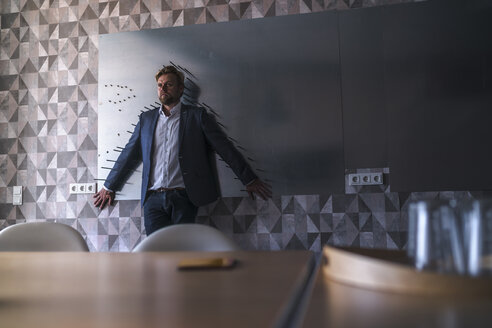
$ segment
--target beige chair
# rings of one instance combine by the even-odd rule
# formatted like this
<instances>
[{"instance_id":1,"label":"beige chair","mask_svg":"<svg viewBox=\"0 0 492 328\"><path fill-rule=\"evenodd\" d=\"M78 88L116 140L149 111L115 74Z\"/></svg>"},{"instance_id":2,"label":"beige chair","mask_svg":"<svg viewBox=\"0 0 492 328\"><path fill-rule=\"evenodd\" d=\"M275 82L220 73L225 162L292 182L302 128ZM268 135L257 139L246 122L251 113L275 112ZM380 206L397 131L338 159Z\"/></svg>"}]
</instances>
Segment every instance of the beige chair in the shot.
<instances>
[{"instance_id":1,"label":"beige chair","mask_svg":"<svg viewBox=\"0 0 492 328\"><path fill-rule=\"evenodd\" d=\"M209 226L201 224L179 224L163 228L153 233L137 245L132 252L147 252L170 251L235 251L240 249L235 242L218 230Z\"/></svg>"},{"instance_id":2,"label":"beige chair","mask_svg":"<svg viewBox=\"0 0 492 328\"><path fill-rule=\"evenodd\" d=\"M29 252L34 251L44 251L48 252L55 251L61 251L74 252L81 251L88 252L89 250L87 245L80 233L75 229L65 224L49 222L29 222L12 225L0 231L0 251L24 251Z\"/></svg>"}]
</instances>

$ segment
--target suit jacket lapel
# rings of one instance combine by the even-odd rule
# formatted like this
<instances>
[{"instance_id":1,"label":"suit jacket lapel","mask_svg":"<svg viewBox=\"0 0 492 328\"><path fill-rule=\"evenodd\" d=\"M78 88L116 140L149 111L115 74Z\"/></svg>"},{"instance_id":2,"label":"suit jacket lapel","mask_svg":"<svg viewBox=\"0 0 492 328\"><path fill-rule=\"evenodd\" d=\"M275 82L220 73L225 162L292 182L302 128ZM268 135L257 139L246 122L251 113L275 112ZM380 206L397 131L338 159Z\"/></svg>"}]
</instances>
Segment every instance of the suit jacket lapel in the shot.
<instances>
[{"instance_id":1,"label":"suit jacket lapel","mask_svg":"<svg viewBox=\"0 0 492 328\"><path fill-rule=\"evenodd\" d=\"M180 115L180 119L179 136L178 142L180 147L182 143L182 140L186 126L188 118L188 106L184 104L182 104Z\"/></svg>"},{"instance_id":2,"label":"suit jacket lapel","mask_svg":"<svg viewBox=\"0 0 492 328\"><path fill-rule=\"evenodd\" d=\"M152 146L154 141L155 131L157 124L159 116L159 110L161 109L156 109L153 114L152 112L151 120L150 125L151 123L150 136L149 134L148 139L150 142L146 145L148 148L147 154L149 154L149 161L152 156L151 151L152 153ZM143 131L147 131L149 130L145 130Z\"/></svg>"}]
</instances>

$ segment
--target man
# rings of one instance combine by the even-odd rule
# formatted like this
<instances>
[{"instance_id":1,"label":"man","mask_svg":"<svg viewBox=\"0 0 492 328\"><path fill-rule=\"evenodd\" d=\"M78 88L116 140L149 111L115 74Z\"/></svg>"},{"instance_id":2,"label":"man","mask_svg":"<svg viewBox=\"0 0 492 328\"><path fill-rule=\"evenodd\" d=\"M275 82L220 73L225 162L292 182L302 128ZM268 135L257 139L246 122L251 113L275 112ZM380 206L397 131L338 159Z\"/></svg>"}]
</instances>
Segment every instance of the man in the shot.
<instances>
[{"instance_id":1,"label":"man","mask_svg":"<svg viewBox=\"0 0 492 328\"><path fill-rule=\"evenodd\" d=\"M108 203L113 204L116 189L120 190L134 168L143 160L141 200L144 211L144 219L147 236L159 229L172 224L194 222L198 207L216 200L219 196L218 189L210 158L213 151L217 152L243 183L252 198L257 194L264 199L271 197L271 187L259 179L240 153L229 140L214 118L204 108L185 105L179 102L184 90L184 74L172 66L167 66L156 73L157 91L161 107L142 113L138 123L129 141L121 153L106 180L102 189L94 195L94 205L103 209Z\"/></svg>"}]
</instances>

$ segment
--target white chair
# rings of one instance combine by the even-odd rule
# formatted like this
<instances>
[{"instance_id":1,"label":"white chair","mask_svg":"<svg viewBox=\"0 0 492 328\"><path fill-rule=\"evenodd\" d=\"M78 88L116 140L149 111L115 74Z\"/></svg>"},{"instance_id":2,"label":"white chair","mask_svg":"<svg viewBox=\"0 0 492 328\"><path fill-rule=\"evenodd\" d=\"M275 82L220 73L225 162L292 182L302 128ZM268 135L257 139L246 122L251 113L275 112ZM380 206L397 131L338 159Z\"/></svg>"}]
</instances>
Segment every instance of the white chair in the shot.
<instances>
[{"instance_id":1,"label":"white chair","mask_svg":"<svg viewBox=\"0 0 492 328\"><path fill-rule=\"evenodd\" d=\"M137 245L132 252L148 252L171 251L235 251L240 250L236 243L220 231L212 227L201 224L178 224L163 228L153 233Z\"/></svg>"},{"instance_id":2,"label":"white chair","mask_svg":"<svg viewBox=\"0 0 492 328\"><path fill-rule=\"evenodd\" d=\"M0 231L0 251L19 251L32 252L39 251L48 252L55 251L78 252L76 251L88 252L89 250L87 245L80 233L75 229L65 224L49 222L28 222L12 225Z\"/></svg>"}]
</instances>

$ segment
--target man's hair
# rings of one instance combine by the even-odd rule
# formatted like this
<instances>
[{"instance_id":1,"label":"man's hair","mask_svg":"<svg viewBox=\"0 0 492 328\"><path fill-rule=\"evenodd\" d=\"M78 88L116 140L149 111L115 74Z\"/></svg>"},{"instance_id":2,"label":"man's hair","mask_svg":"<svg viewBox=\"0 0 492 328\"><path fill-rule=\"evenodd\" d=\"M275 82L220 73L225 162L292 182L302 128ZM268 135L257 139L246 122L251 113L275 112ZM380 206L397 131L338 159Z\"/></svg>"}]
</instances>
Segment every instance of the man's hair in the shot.
<instances>
[{"instance_id":1,"label":"man's hair","mask_svg":"<svg viewBox=\"0 0 492 328\"><path fill-rule=\"evenodd\" d=\"M174 66L165 66L156 73L155 78L157 82L162 75L167 74L174 74L177 78L179 85L184 85L184 75L181 71L177 70Z\"/></svg>"}]
</instances>

